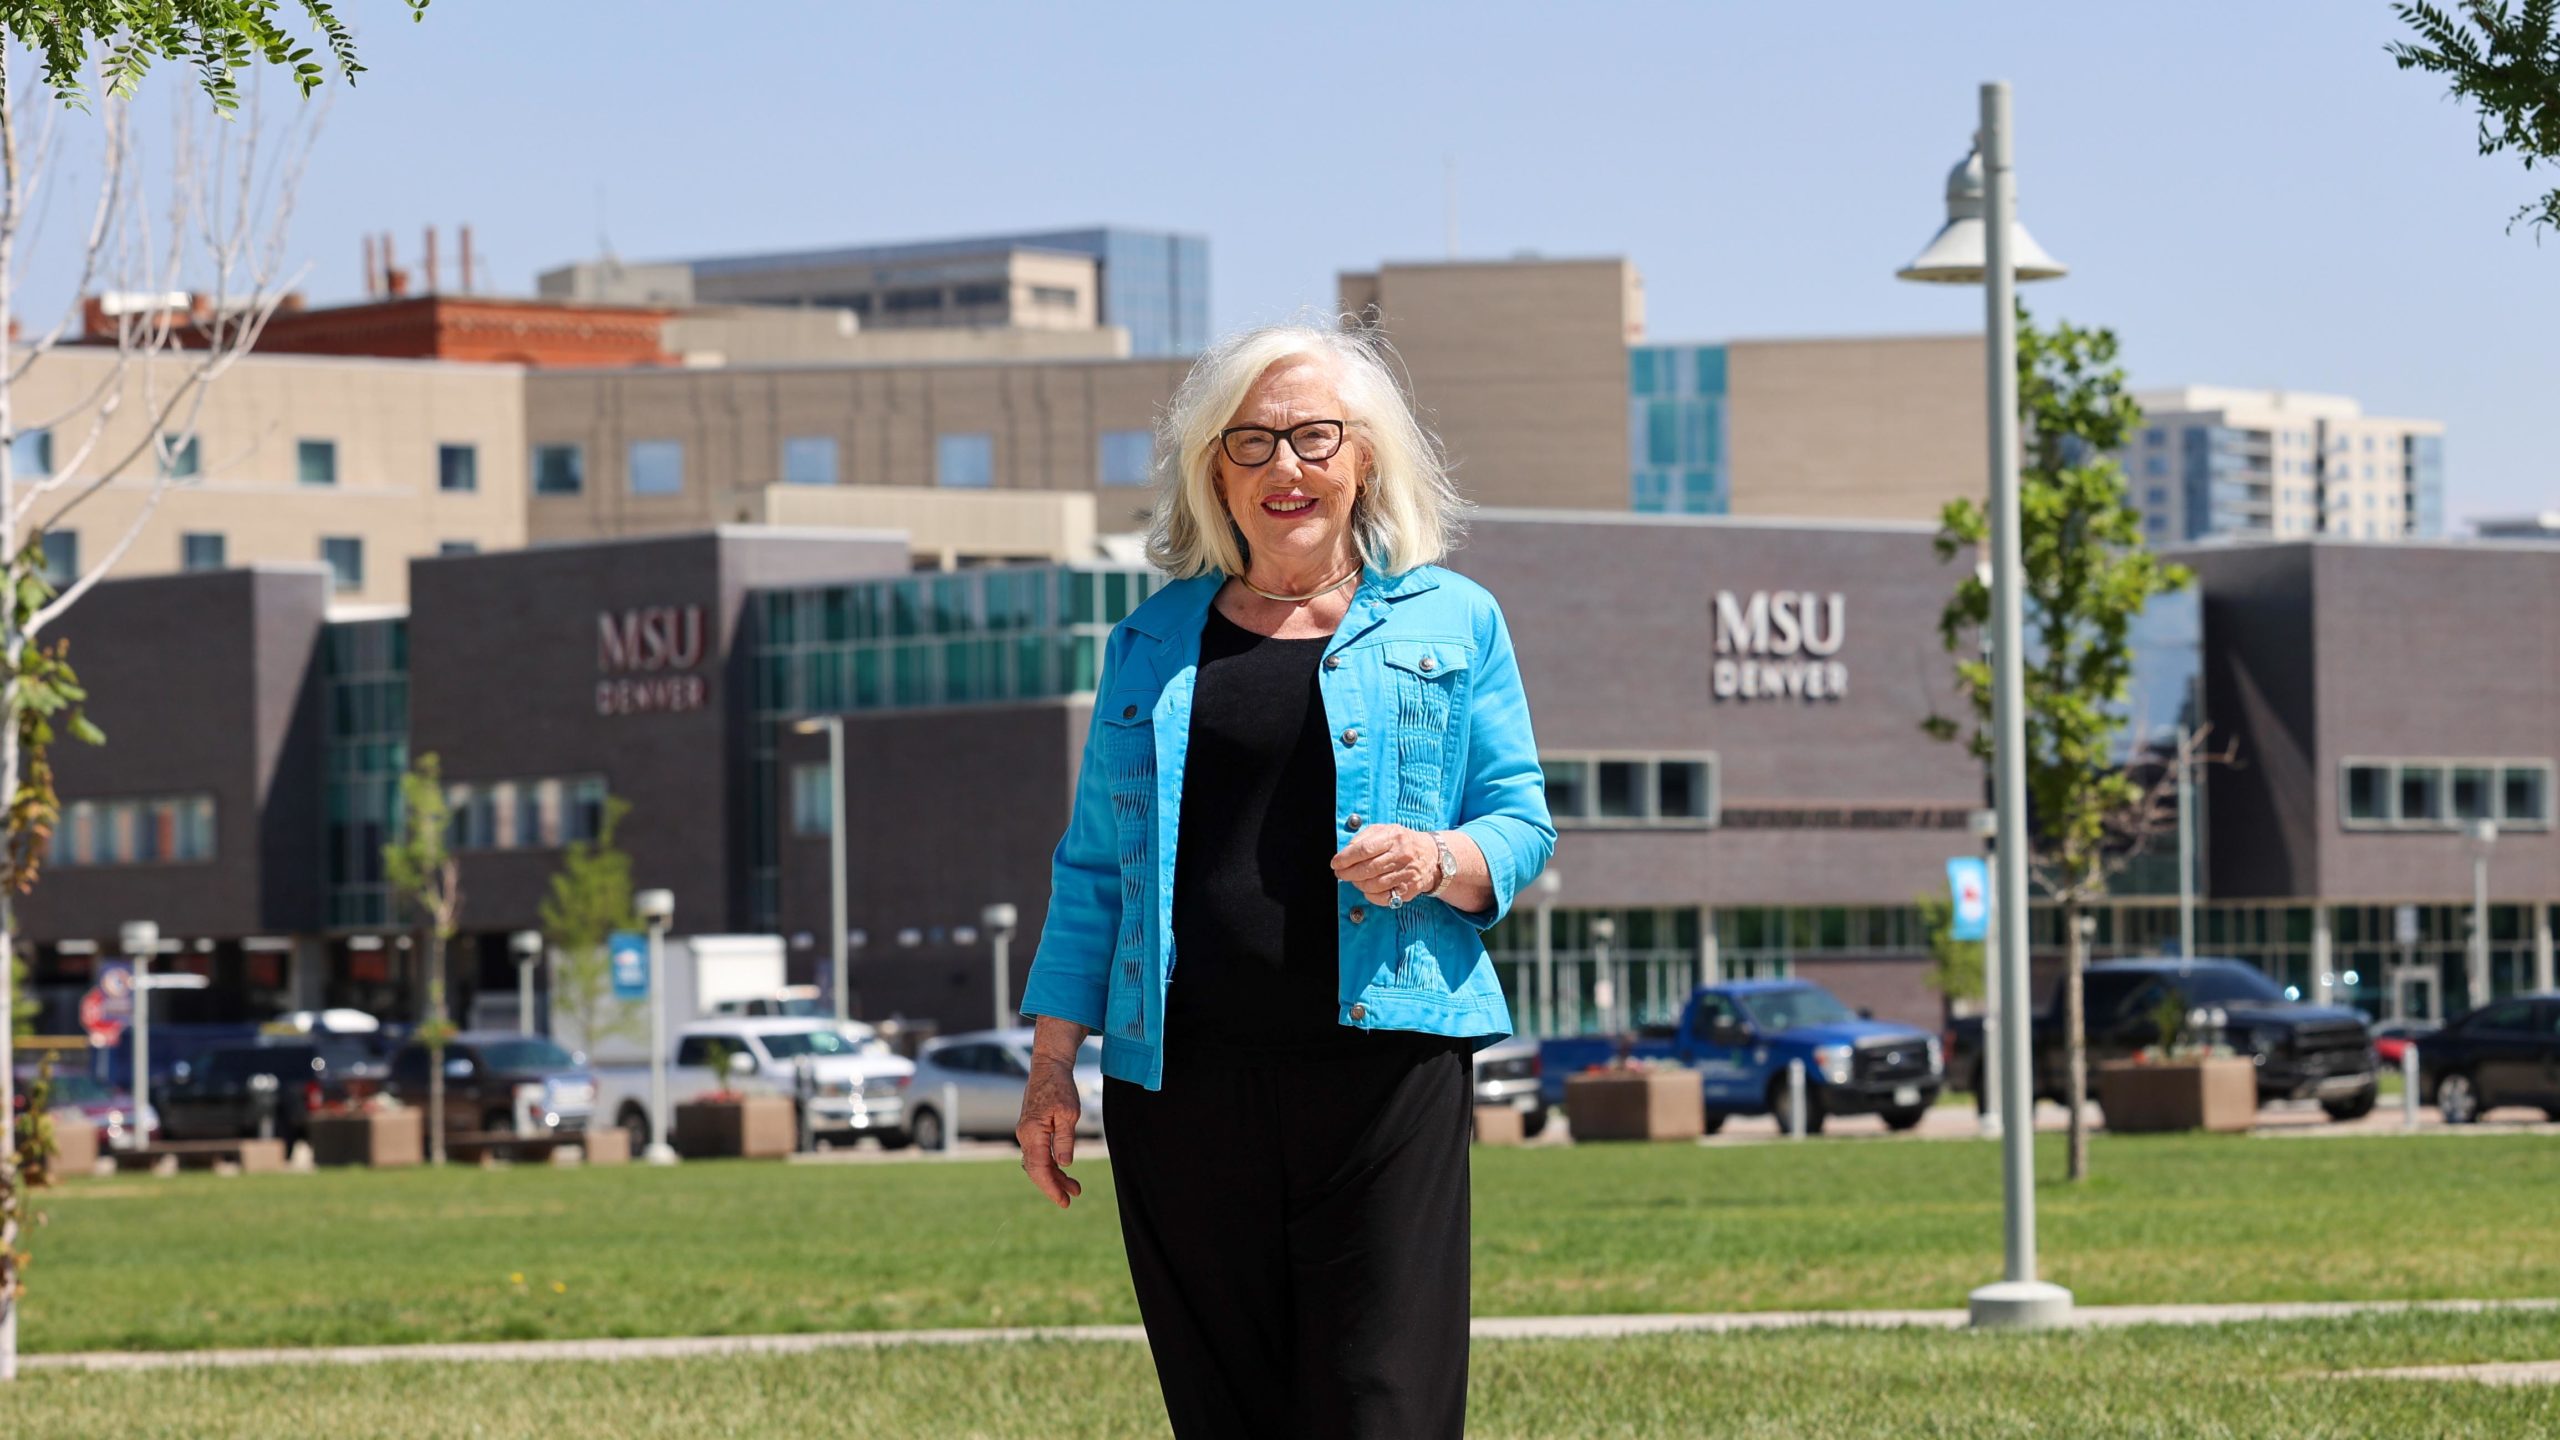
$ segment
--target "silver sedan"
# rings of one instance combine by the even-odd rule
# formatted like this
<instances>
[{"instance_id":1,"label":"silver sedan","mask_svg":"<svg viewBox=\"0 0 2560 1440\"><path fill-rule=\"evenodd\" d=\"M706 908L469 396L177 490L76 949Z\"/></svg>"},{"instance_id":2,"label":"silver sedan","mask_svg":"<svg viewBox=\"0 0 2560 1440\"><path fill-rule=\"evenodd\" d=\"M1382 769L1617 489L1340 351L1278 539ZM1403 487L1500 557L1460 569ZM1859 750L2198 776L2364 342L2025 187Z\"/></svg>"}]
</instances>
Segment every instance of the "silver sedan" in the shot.
<instances>
[{"instance_id":1,"label":"silver sedan","mask_svg":"<svg viewBox=\"0 0 2560 1440\"><path fill-rule=\"evenodd\" d=\"M942 1149L947 1131L951 1138L1012 1138L1029 1075L1034 1031L1030 1026L955 1034L930 1041L917 1056L915 1074L908 1091L908 1132L919 1149ZM1086 1136L1102 1135L1101 1039L1090 1036L1079 1051L1075 1071L1081 1111L1076 1133Z\"/></svg>"}]
</instances>

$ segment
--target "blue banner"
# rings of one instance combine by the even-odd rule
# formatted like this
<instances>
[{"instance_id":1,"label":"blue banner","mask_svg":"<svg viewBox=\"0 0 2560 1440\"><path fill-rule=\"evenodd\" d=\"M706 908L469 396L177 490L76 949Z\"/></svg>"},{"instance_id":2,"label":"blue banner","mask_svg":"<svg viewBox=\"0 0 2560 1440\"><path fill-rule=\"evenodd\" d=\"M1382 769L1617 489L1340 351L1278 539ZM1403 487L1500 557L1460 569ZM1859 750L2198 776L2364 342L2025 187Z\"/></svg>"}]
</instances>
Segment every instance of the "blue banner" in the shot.
<instances>
[{"instance_id":1,"label":"blue banner","mask_svg":"<svg viewBox=\"0 0 2560 1440\"><path fill-rule=\"evenodd\" d=\"M645 934L634 932L614 932L609 936L608 945L613 992L617 999L634 1001L649 998L651 977L648 940Z\"/></svg>"},{"instance_id":2,"label":"blue banner","mask_svg":"<svg viewBox=\"0 0 2560 1440\"><path fill-rule=\"evenodd\" d=\"M1946 862L1952 907L1951 939L1980 942L1986 938L1990 903L1990 879L1985 861L1979 856L1952 857Z\"/></svg>"}]
</instances>

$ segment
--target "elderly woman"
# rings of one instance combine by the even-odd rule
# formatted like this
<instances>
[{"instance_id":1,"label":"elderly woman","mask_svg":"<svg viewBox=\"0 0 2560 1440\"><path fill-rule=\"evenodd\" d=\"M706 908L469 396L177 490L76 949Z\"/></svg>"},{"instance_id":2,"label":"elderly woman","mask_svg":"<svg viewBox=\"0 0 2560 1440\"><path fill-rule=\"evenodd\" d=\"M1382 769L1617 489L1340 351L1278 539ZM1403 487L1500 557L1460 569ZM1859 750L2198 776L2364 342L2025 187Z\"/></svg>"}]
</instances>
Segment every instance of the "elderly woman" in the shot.
<instances>
[{"instance_id":1,"label":"elderly woman","mask_svg":"<svg viewBox=\"0 0 2560 1440\"><path fill-rule=\"evenodd\" d=\"M1470 1055L1510 1032L1508 1005L1479 938L1548 860L1555 839L1520 677L1501 611L1482 587L1440 567L1463 505L1372 340L1356 332L1283 325L1231 337L1200 358L1164 422L1150 557L1174 579L1112 632L1023 1013L1036 1019L1035 1059L1017 1130L1029 1179L1061 1208L1082 1190L1069 1174L1080 1108L1072 1061L1089 1031L1103 1035L1104 1100L1124 1243L1170 1417L1177 1436L1453 1437L1462 1434L1468 1344Z\"/></svg>"}]
</instances>

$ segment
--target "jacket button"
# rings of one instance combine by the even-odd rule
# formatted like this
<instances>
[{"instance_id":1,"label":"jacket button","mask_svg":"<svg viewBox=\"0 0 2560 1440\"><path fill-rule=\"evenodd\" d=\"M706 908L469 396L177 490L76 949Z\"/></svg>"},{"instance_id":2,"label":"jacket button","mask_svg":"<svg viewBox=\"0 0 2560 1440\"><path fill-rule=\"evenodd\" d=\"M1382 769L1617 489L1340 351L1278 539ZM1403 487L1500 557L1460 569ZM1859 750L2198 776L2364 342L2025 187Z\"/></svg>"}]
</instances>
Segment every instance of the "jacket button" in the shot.
<instances>
[{"instance_id":1,"label":"jacket button","mask_svg":"<svg viewBox=\"0 0 2560 1440\"><path fill-rule=\"evenodd\" d=\"M1347 918L1355 925L1364 922L1367 911L1364 906L1354 905L1348 912Z\"/></svg>"},{"instance_id":2,"label":"jacket button","mask_svg":"<svg viewBox=\"0 0 2560 1440\"><path fill-rule=\"evenodd\" d=\"M1323 661L1323 667L1328 670L1339 670L1341 663L1339 654L1328 654Z\"/></svg>"},{"instance_id":3,"label":"jacket button","mask_svg":"<svg viewBox=\"0 0 2560 1440\"><path fill-rule=\"evenodd\" d=\"M1418 667L1423 673L1431 673L1436 667L1435 658L1426 655L1419 660Z\"/></svg>"},{"instance_id":4,"label":"jacket button","mask_svg":"<svg viewBox=\"0 0 2560 1440\"><path fill-rule=\"evenodd\" d=\"M1346 746L1355 746L1358 742L1360 734L1357 728L1348 728L1342 734L1342 743Z\"/></svg>"},{"instance_id":5,"label":"jacket button","mask_svg":"<svg viewBox=\"0 0 2560 1440\"><path fill-rule=\"evenodd\" d=\"M1133 705L1124 706L1122 713L1123 719L1133 718L1137 712L1137 707Z\"/></svg>"},{"instance_id":6,"label":"jacket button","mask_svg":"<svg viewBox=\"0 0 2560 1440\"><path fill-rule=\"evenodd\" d=\"M1365 1004L1355 1003L1350 1007L1349 1015L1352 1020L1357 1021L1365 1019Z\"/></svg>"},{"instance_id":7,"label":"jacket button","mask_svg":"<svg viewBox=\"0 0 2560 1440\"><path fill-rule=\"evenodd\" d=\"M1356 811L1345 817L1344 824L1344 829L1356 831L1361 828L1364 822L1364 816Z\"/></svg>"}]
</instances>

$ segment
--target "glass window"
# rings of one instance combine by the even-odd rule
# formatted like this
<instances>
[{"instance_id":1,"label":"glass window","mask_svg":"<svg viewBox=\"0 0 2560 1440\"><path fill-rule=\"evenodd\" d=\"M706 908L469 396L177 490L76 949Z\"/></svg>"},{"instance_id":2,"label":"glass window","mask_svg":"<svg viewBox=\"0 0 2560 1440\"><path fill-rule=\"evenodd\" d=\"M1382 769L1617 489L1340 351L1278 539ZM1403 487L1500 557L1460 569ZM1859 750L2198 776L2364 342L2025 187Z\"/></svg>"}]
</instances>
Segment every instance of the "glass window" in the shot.
<instances>
[{"instance_id":1,"label":"glass window","mask_svg":"<svg viewBox=\"0 0 2560 1440\"><path fill-rule=\"evenodd\" d=\"M330 440L302 439L297 444L297 476L299 483L305 485L330 486L338 483L337 452L335 442Z\"/></svg>"},{"instance_id":2,"label":"glass window","mask_svg":"<svg viewBox=\"0 0 2560 1440\"><path fill-rule=\"evenodd\" d=\"M792 768L790 778L791 820L793 834L803 836L825 836L831 832L832 796L828 764L799 764Z\"/></svg>"},{"instance_id":3,"label":"glass window","mask_svg":"<svg viewBox=\"0 0 2560 1440\"><path fill-rule=\"evenodd\" d=\"M181 479L197 477L201 472L199 440L197 436L164 433L161 439L162 450L170 478Z\"/></svg>"},{"instance_id":4,"label":"glass window","mask_svg":"<svg viewBox=\"0 0 2560 1440\"><path fill-rule=\"evenodd\" d=\"M2458 766L2451 771L2452 817L2463 820L2495 818L2496 790L2496 772L2492 767Z\"/></svg>"},{"instance_id":5,"label":"glass window","mask_svg":"<svg viewBox=\"0 0 2560 1440\"><path fill-rule=\"evenodd\" d=\"M477 490L477 449L473 444L447 444L438 445L438 482L440 490L448 492L473 492Z\"/></svg>"},{"instance_id":6,"label":"glass window","mask_svg":"<svg viewBox=\"0 0 2560 1440\"><path fill-rule=\"evenodd\" d=\"M1603 760L1598 763L1598 814L1605 819L1642 818L1646 801L1644 779L1645 761Z\"/></svg>"},{"instance_id":7,"label":"glass window","mask_svg":"<svg viewBox=\"0 0 2560 1440\"><path fill-rule=\"evenodd\" d=\"M225 568L227 563L227 544L225 536L218 533L192 532L182 535L182 569L191 572L219 570Z\"/></svg>"},{"instance_id":8,"label":"glass window","mask_svg":"<svg viewBox=\"0 0 2560 1440\"><path fill-rule=\"evenodd\" d=\"M1153 451L1152 432L1138 429L1104 430L1099 439L1098 475L1100 484L1106 486L1143 486L1149 483Z\"/></svg>"},{"instance_id":9,"label":"glass window","mask_svg":"<svg viewBox=\"0 0 2560 1440\"><path fill-rule=\"evenodd\" d=\"M1003 304L1007 297L1006 287L999 283L969 283L955 286L953 292L953 303L958 306L986 306Z\"/></svg>"},{"instance_id":10,"label":"glass window","mask_svg":"<svg viewBox=\"0 0 2560 1440\"><path fill-rule=\"evenodd\" d=\"M73 583L79 576L79 550L78 535L75 530L48 530L43 534L42 541L45 576L49 584L59 590Z\"/></svg>"},{"instance_id":11,"label":"glass window","mask_svg":"<svg viewBox=\"0 0 2560 1440\"><path fill-rule=\"evenodd\" d=\"M341 593L361 590L364 580L363 540L358 537L323 537L321 544L321 557L332 570L334 589Z\"/></svg>"},{"instance_id":12,"label":"glass window","mask_svg":"<svg viewBox=\"0 0 2560 1440\"><path fill-rule=\"evenodd\" d=\"M782 480L786 485L831 486L838 482L838 446L835 438L828 436L789 436L782 443Z\"/></svg>"},{"instance_id":13,"label":"glass window","mask_svg":"<svg viewBox=\"0 0 2560 1440\"><path fill-rule=\"evenodd\" d=\"M10 442L12 471L21 477L38 478L50 476L52 472L52 449L50 431L42 429L18 433Z\"/></svg>"},{"instance_id":14,"label":"glass window","mask_svg":"<svg viewBox=\"0 0 2560 1440\"><path fill-rule=\"evenodd\" d=\"M936 447L936 484L948 488L987 488L993 485L993 438L990 432L960 432L938 435Z\"/></svg>"},{"instance_id":15,"label":"glass window","mask_svg":"<svg viewBox=\"0 0 2560 1440\"><path fill-rule=\"evenodd\" d=\"M2512 821L2546 823L2550 820L2549 795L2550 772L2545 768L2534 766L2508 766L2502 772L2502 805L2500 818Z\"/></svg>"},{"instance_id":16,"label":"glass window","mask_svg":"<svg viewBox=\"0 0 2560 1440\"><path fill-rule=\"evenodd\" d=\"M2390 790L2389 767L2381 765L2349 765L2346 774L2346 795L2347 817L2350 821L2381 823L2390 820Z\"/></svg>"},{"instance_id":17,"label":"glass window","mask_svg":"<svg viewBox=\"0 0 2560 1440\"><path fill-rule=\"evenodd\" d=\"M1707 761L1667 759L1656 764L1658 804L1656 814L1665 819L1703 819L1708 817Z\"/></svg>"},{"instance_id":18,"label":"glass window","mask_svg":"<svg viewBox=\"0 0 2560 1440\"><path fill-rule=\"evenodd\" d=\"M1551 816L1559 820L1587 818L1590 814L1589 765L1587 761L1547 759L1543 763L1544 783Z\"/></svg>"},{"instance_id":19,"label":"glass window","mask_svg":"<svg viewBox=\"0 0 2560 1440\"><path fill-rule=\"evenodd\" d=\"M479 547L476 541L462 540L439 541L437 553L440 558L456 558L473 556L479 554Z\"/></svg>"},{"instance_id":20,"label":"glass window","mask_svg":"<svg viewBox=\"0 0 2560 1440\"><path fill-rule=\"evenodd\" d=\"M2443 771L2435 766L2404 765L2398 771L2398 818L2405 822L2437 822L2445 819Z\"/></svg>"},{"instance_id":21,"label":"glass window","mask_svg":"<svg viewBox=\"0 0 2560 1440\"><path fill-rule=\"evenodd\" d=\"M563 838L567 841L593 841L601 834L608 793L606 782L598 777L585 777L569 783L568 790L567 829Z\"/></svg>"},{"instance_id":22,"label":"glass window","mask_svg":"<svg viewBox=\"0 0 2560 1440\"><path fill-rule=\"evenodd\" d=\"M578 495L583 491L583 448L574 444L547 444L534 447L532 456L533 490L536 495Z\"/></svg>"},{"instance_id":23,"label":"glass window","mask_svg":"<svg viewBox=\"0 0 2560 1440\"><path fill-rule=\"evenodd\" d=\"M628 492L634 495L664 496L681 494L683 490L683 447L681 442L670 440L633 441L628 448Z\"/></svg>"}]
</instances>

